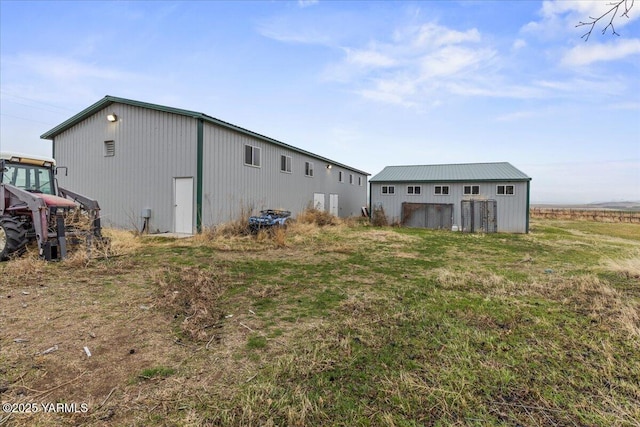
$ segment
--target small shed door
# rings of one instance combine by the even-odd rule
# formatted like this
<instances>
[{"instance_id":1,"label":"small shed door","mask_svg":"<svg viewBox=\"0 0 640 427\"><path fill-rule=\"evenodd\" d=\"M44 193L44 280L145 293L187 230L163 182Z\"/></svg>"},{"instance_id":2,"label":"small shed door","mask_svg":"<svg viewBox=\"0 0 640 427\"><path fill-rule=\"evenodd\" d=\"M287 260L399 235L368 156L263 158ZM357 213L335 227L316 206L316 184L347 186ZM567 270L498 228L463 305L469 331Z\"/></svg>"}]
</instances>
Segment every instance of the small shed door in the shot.
<instances>
[{"instance_id":1,"label":"small shed door","mask_svg":"<svg viewBox=\"0 0 640 427\"><path fill-rule=\"evenodd\" d=\"M339 216L338 201L338 194L330 194L329 197L329 212L330 214L335 216Z\"/></svg>"},{"instance_id":2,"label":"small shed door","mask_svg":"<svg viewBox=\"0 0 640 427\"><path fill-rule=\"evenodd\" d=\"M187 178L175 178L174 183L174 232L178 233L193 234L193 180L192 176Z\"/></svg>"},{"instance_id":3,"label":"small shed door","mask_svg":"<svg viewBox=\"0 0 640 427\"><path fill-rule=\"evenodd\" d=\"M497 204L496 200L465 200L461 202L461 209L462 231L465 232L474 232L493 233L497 232Z\"/></svg>"},{"instance_id":4,"label":"small shed door","mask_svg":"<svg viewBox=\"0 0 640 427\"><path fill-rule=\"evenodd\" d=\"M323 193L314 193L314 208L320 211L325 211L325 194Z\"/></svg>"}]
</instances>

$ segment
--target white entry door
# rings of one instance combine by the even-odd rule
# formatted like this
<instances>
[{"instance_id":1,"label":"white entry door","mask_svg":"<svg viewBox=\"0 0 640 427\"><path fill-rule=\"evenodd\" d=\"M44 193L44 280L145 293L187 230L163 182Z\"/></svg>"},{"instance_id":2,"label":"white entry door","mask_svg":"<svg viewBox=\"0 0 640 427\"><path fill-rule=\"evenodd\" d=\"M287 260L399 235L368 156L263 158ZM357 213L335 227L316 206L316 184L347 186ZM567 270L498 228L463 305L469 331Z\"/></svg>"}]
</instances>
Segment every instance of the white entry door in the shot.
<instances>
[{"instance_id":1,"label":"white entry door","mask_svg":"<svg viewBox=\"0 0 640 427\"><path fill-rule=\"evenodd\" d=\"M177 233L193 234L193 177L187 178L175 178L174 185L174 232Z\"/></svg>"},{"instance_id":2,"label":"white entry door","mask_svg":"<svg viewBox=\"0 0 640 427\"><path fill-rule=\"evenodd\" d=\"M329 213L335 216L339 216L338 203L338 194L330 194L329 197Z\"/></svg>"},{"instance_id":3,"label":"white entry door","mask_svg":"<svg viewBox=\"0 0 640 427\"><path fill-rule=\"evenodd\" d=\"M325 194L323 193L314 193L314 208L321 211L325 211Z\"/></svg>"}]
</instances>

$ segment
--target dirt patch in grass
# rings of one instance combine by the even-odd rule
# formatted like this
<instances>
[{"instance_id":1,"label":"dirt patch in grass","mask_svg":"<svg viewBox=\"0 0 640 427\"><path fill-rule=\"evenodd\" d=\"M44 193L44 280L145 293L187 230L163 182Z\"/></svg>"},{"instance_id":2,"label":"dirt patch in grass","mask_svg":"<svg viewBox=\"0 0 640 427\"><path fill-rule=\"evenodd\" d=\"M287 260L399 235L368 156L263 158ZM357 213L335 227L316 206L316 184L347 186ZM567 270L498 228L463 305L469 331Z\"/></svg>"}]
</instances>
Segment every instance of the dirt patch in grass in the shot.
<instances>
[{"instance_id":1,"label":"dirt patch in grass","mask_svg":"<svg viewBox=\"0 0 640 427\"><path fill-rule=\"evenodd\" d=\"M156 305L165 310L176 319L180 321L180 330L192 340L200 340L209 339L210 331L219 326L225 315L221 298L229 286L230 282L224 272L220 270L206 269L194 267L183 267L179 268L165 268L154 273L154 284L158 286L159 294Z\"/></svg>"},{"instance_id":2,"label":"dirt patch in grass","mask_svg":"<svg viewBox=\"0 0 640 427\"><path fill-rule=\"evenodd\" d=\"M76 281L59 277L55 282L47 281L42 284L32 284L20 287L18 292L3 296L0 320L3 374L8 379L9 390L2 394L3 401L22 402L83 402L88 404L94 414L100 409L99 405L108 395L112 389L125 386L130 378L146 365L172 356L166 349L170 336L166 319L150 308L152 300L147 292L138 286L142 279L134 273L125 280L114 280L114 287L101 283L102 275L96 275L96 280ZM35 417L46 424L56 418L52 414ZM63 263L55 266L47 266L50 275L55 275L55 268L64 269ZM15 417L18 424L31 422L23 415ZM85 346L91 355L86 354Z\"/></svg>"}]
</instances>

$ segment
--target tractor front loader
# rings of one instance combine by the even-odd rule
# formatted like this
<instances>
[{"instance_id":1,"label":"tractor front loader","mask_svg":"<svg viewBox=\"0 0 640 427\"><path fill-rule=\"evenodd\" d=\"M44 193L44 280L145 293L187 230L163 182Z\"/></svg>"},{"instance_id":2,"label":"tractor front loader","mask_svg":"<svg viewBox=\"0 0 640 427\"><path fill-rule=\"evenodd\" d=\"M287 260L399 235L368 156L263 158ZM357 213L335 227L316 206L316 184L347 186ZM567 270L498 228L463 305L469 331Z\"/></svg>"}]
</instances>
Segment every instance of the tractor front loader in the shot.
<instances>
[{"instance_id":1,"label":"tractor front loader","mask_svg":"<svg viewBox=\"0 0 640 427\"><path fill-rule=\"evenodd\" d=\"M101 236L100 209L97 201L59 187L54 177L55 169L55 160L51 158L28 156L12 153L0 153L0 230L0 262L24 253L29 242L37 240L39 256L47 260L60 260L66 258L68 245L85 241L90 248L94 242L109 243Z\"/></svg>"}]
</instances>

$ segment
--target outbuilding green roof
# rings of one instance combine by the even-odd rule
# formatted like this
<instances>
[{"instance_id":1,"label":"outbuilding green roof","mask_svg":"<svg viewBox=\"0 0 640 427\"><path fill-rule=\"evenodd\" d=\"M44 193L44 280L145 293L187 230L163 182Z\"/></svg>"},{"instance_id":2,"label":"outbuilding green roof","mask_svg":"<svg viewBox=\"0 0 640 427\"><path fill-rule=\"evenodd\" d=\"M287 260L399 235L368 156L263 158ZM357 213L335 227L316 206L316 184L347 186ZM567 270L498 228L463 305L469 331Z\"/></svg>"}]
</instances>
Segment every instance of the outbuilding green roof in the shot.
<instances>
[{"instance_id":1,"label":"outbuilding green roof","mask_svg":"<svg viewBox=\"0 0 640 427\"><path fill-rule=\"evenodd\" d=\"M302 154L308 155L322 161L337 166L368 176L368 173L307 151L232 124L199 112L170 107L107 95L102 99L42 135L41 138L53 140L58 135L112 104L117 103L134 106L174 114L191 117L197 119L245 134L263 141L296 151Z\"/></svg>"},{"instance_id":2,"label":"outbuilding green roof","mask_svg":"<svg viewBox=\"0 0 640 427\"><path fill-rule=\"evenodd\" d=\"M494 163L478 163L456 164L426 165L396 166L388 166L369 180L373 183L380 182L465 182L488 181L531 181L530 177L507 162L498 162Z\"/></svg>"}]
</instances>

